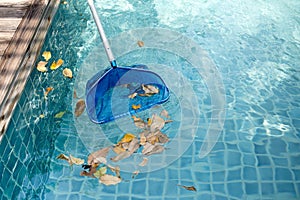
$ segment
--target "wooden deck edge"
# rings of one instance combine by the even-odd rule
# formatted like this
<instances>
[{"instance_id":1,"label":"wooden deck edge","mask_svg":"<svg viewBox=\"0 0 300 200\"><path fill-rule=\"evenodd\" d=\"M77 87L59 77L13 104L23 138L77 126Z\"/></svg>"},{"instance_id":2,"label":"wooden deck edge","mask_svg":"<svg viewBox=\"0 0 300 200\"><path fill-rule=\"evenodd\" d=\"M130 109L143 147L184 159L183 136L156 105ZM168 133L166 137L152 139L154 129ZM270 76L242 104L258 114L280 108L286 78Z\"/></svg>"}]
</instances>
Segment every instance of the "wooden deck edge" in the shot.
<instances>
[{"instance_id":1,"label":"wooden deck edge","mask_svg":"<svg viewBox=\"0 0 300 200\"><path fill-rule=\"evenodd\" d=\"M26 84L28 78L33 68L34 63L43 44L47 31L58 8L60 0L33 0L33 1L17 29L11 41L2 58L0 65L0 142L5 131L6 133L7 126L11 118L12 114Z\"/></svg>"}]
</instances>

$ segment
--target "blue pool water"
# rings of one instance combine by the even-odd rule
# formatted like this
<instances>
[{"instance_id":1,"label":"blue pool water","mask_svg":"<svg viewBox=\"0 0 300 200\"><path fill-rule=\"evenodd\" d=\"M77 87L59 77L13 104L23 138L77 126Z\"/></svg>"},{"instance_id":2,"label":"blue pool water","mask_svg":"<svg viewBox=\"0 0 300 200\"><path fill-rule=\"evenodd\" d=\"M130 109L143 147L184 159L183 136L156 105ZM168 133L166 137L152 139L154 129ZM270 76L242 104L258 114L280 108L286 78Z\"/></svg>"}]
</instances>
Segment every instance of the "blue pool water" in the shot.
<instances>
[{"instance_id":1,"label":"blue pool water","mask_svg":"<svg viewBox=\"0 0 300 200\"><path fill-rule=\"evenodd\" d=\"M102 48L100 39L86 2L81 0L61 4L49 31L41 53L46 50L52 52L52 61L61 58L65 61L62 67L54 71L42 73L34 69L30 76L7 131L0 144L0 199L121 199L167 199L300 199L300 16L300 2L296 0L260 1L191 1L138 1L122 0L117 2L101 0L95 2L119 65L146 64L152 70L159 73L171 90L171 99L160 107L141 113L140 117L146 117L160 109L167 109L173 121L162 130L170 136L170 142L165 145L166 150L160 154L149 156L148 164L144 167L135 166L141 158L138 154L120 163L122 182L115 186L103 186L95 179L80 176L81 166L70 167L68 163L55 158L62 153L86 159L87 155L93 151L117 142L124 132L138 132L128 117L101 126L91 123L85 112L78 118L74 118L74 109L78 98L84 98L86 81L95 73L109 66ZM62 76L62 70L66 66L74 72L74 79L69 79ZM197 191L188 191L176 185L195 186ZM44 93L47 87L54 87L45 100ZM137 40L142 40L146 46L140 48L137 44ZM134 170L140 170L139 174L132 178ZM63 117L54 117L59 112L64 112ZM74 89L78 97L73 97ZM41 54L37 61L43 60Z\"/></svg>"}]
</instances>

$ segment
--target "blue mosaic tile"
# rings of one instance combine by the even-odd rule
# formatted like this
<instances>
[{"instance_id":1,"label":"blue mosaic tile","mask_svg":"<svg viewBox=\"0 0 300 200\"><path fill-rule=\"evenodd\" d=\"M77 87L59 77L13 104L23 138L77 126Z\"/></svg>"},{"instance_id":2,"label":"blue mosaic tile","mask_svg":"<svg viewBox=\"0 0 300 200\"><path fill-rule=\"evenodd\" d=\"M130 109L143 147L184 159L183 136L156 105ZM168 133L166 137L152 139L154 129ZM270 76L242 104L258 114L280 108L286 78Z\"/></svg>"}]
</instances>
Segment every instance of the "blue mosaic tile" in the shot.
<instances>
[{"instance_id":1,"label":"blue mosaic tile","mask_svg":"<svg viewBox=\"0 0 300 200\"><path fill-rule=\"evenodd\" d=\"M258 160L257 166L261 167L262 166L270 166L271 164L271 162L268 156L257 156L257 162Z\"/></svg>"},{"instance_id":2,"label":"blue mosaic tile","mask_svg":"<svg viewBox=\"0 0 300 200\"><path fill-rule=\"evenodd\" d=\"M277 192L284 193L288 193L295 194L295 185L293 183L289 183L279 182L280 181L276 182L276 184Z\"/></svg>"},{"instance_id":3,"label":"blue mosaic tile","mask_svg":"<svg viewBox=\"0 0 300 200\"><path fill-rule=\"evenodd\" d=\"M227 172L227 176L226 180L229 181L234 181L241 180L241 169L236 169L234 170L228 170Z\"/></svg>"},{"instance_id":4,"label":"blue mosaic tile","mask_svg":"<svg viewBox=\"0 0 300 200\"><path fill-rule=\"evenodd\" d=\"M254 183L246 182L245 184L245 188L246 194L251 195L259 194L259 185L258 183Z\"/></svg>"},{"instance_id":5,"label":"blue mosaic tile","mask_svg":"<svg viewBox=\"0 0 300 200\"><path fill-rule=\"evenodd\" d=\"M241 153L237 152L229 151L228 150L227 155L229 159L229 162L227 164L228 168L234 167L236 166L240 166L241 164Z\"/></svg>"},{"instance_id":6,"label":"blue mosaic tile","mask_svg":"<svg viewBox=\"0 0 300 200\"><path fill-rule=\"evenodd\" d=\"M244 193L243 186L240 182L236 182L238 183L227 183L227 189L229 194L234 197L241 199Z\"/></svg>"},{"instance_id":7,"label":"blue mosaic tile","mask_svg":"<svg viewBox=\"0 0 300 200\"><path fill-rule=\"evenodd\" d=\"M274 175L273 170L272 168L266 168L260 167L262 168L258 168L259 176L261 180L270 181L272 181L274 179Z\"/></svg>"},{"instance_id":8,"label":"blue mosaic tile","mask_svg":"<svg viewBox=\"0 0 300 200\"><path fill-rule=\"evenodd\" d=\"M250 166L257 166L257 162L258 162L256 157L254 156L256 155L250 154L244 154L242 158L243 162L243 164L247 166L247 165Z\"/></svg>"},{"instance_id":9,"label":"blue mosaic tile","mask_svg":"<svg viewBox=\"0 0 300 200\"><path fill-rule=\"evenodd\" d=\"M275 179L279 181L282 180L287 180L285 181L293 180L293 176L291 171L289 169L285 168L275 168Z\"/></svg>"},{"instance_id":10,"label":"blue mosaic tile","mask_svg":"<svg viewBox=\"0 0 300 200\"><path fill-rule=\"evenodd\" d=\"M149 180L147 184L149 186L146 194L150 196L162 196L162 195L164 192L164 185L165 181L163 180L164 181L158 180Z\"/></svg>"},{"instance_id":11,"label":"blue mosaic tile","mask_svg":"<svg viewBox=\"0 0 300 200\"><path fill-rule=\"evenodd\" d=\"M274 184L271 182L265 182L261 183L261 193L264 195L269 195L274 194L275 190L274 188Z\"/></svg>"}]
</instances>

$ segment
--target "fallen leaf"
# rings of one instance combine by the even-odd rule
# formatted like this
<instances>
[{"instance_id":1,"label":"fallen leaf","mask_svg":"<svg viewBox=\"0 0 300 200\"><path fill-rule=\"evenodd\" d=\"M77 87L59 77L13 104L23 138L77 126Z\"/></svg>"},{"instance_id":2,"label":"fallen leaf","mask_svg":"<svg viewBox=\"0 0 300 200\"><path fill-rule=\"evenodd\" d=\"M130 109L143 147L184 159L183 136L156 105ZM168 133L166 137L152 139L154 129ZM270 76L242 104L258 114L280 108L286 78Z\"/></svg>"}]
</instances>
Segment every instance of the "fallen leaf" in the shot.
<instances>
[{"instance_id":1,"label":"fallen leaf","mask_svg":"<svg viewBox=\"0 0 300 200\"><path fill-rule=\"evenodd\" d=\"M143 129L147 127L147 123L146 123L140 118L135 117L137 116L132 116L132 117L134 121L135 126L139 128L142 128Z\"/></svg>"},{"instance_id":2,"label":"fallen leaf","mask_svg":"<svg viewBox=\"0 0 300 200\"><path fill-rule=\"evenodd\" d=\"M103 184L108 186L109 185L115 185L121 182L121 179L118 177L112 175L106 174L104 174L104 175L100 177L99 182Z\"/></svg>"},{"instance_id":3,"label":"fallen leaf","mask_svg":"<svg viewBox=\"0 0 300 200\"><path fill-rule=\"evenodd\" d=\"M51 52L49 51L44 51L42 55L45 60L48 61L51 57Z\"/></svg>"},{"instance_id":4,"label":"fallen leaf","mask_svg":"<svg viewBox=\"0 0 300 200\"><path fill-rule=\"evenodd\" d=\"M137 96L138 93L135 92L131 94L128 96L128 98L133 99Z\"/></svg>"},{"instance_id":5,"label":"fallen leaf","mask_svg":"<svg viewBox=\"0 0 300 200\"><path fill-rule=\"evenodd\" d=\"M147 141L143 148L142 153L143 154L145 155L146 154L151 151L152 151L152 150L154 147L154 145L148 142Z\"/></svg>"},{"instance_id":6,"label":"fallen leaf","mask_svg":"<svg viewBox=\"0 0 300 200\"><path fill-rule=\"evenodd\" d=\"M101 149L100 149L92 153L88 156L88 164L91 165L95 163L98 164L102 163L106 163L106 157L110 149L110 147L106 147Z\"/></svg>"},{"instance_id":7,"label":"fallen leaf","mask_svg":"<svg viewBox=\"0 0 300 200\"><path fill-rule=\"evenodd\" d=\"M46 72L47 70L46 66L48 62L44 61L40 61L37 66L37 70L41 72Z\"/></svg>"},{"instance_id":8,"label":"fallen leaf","mask_svg":"<svg viewBox=\"0 0 300 200\"><path fill-rule=\"evenodd\" d=\"M105 174L106 174L107 170L107 168L105 165L104 167L100 167L93 175L97 178L99 178Z\"/></svg>"},{"instance_id":9,"label":"fallen leaf","mask_svg":"<svg viewBox=\"0 0 300 200\"><path fill-rule=\"evenodd\" d=\"M68 157L70 158L69 161L70 165L74 165L72 164L78 165L82 165L84 162L84 160L79 158L74 157L71 155Z\"/></svg>"},{"instance_id":10,"label":"fallen leaf","mask_svg":"<svg viewBox=\"0 0 300 200\"><path fill-rule=\"evenodd\" d=\"M157 130L161 130L164 126L165 124L165 120L156 114L153 114L151 120L152 118L152 122L150 126L150 131L153 132Z\"/></svg>"},{"instance_id":11,"label":"fallen leaf","mask_svg":"<svg viewBox=\"0 0 300 200\"><path fill-rule=\"evenodd\" d=\"M41 119L45 117L45 115L44 114L40 114L40 116L39 116Z\"/></svg>"},{"instance_id":12,"label":"fallen leaf","mask_svg":"<svg viewBox=\"0 0 300 200\"><path fill-rule=\"evenodd\" d=\"M118 143L128 143L132 141L136 136L130 133L126 133L123 137Z\"/></svg>"},{"instance_id":13,"label":"fallen leaf","mask_svg":"<svg viewBox=\"0 0 300 200\"><path fill-rule=\"evenodd\" d=\"M63 73L64 76L68 78L72 78L73 76L72 72L69 68L65 68L62 73Z\"/></svg>"},{"instance_id":14,"label":"fallen leaf","mask_svg":"<svg viewBox=\"0 0 300 200\"><path fill-rule=\"evenodd\" d=\"M137 138L135 138L129 143L128 150L131 154L135 152L140 146L139 141Z\"/></svg>"},{"instance_id":15,"label":"fallen leaf","mask_svg":"<svg viewBox=\"0 0 300 200\"><path fill-rule=\"evenodd\" d=\"M155 94L159 93L159 89L156 87L152 85L148 85L142 84L142 91L143 89L144 93L138 95L141 96L151 96Z\"/></svg>"},{"instance_id":16,"label":"fallen leaf","mask_svg":"<svg viewBox=\"0 0 300 200\"><path fill-rule=\"evenodd\" d=\"M111 161L116 162L122 160L131 156L133 154L128 151L123 151L125 152L122 152L116 156L112 158L111 157Z\"/></svg>"},{"instance_id":17,"label":"fallen leaf","mask_svg":"<svg viewBox=\"0 0 300 200\"><path fill-rule=\"evenodd\" d=\"M145 166L148 162L148 158L146 158L144 157L142 162L138 164L140 165L138 166L143 166L141 167Z\"/></svg>"},{"instance_id":18,"label":"fallen leaf","mask_svg":"<svg viewBox=\"0 0 300 200\"><path fill-rule=\"evenodd\" d=\"M158 136L151 134L147 137L147 142L148 142L153 145L158 142L159 142Z\"/></svg>"},{"instance_id":19,"label":"fallen leaf","mask_svg":"<svg viewBox=\"0 0 300 200\"><path fill-rule=\"evenodd\" d=\"M64 61L61 59L57 60L59 61L53 61L53 62L50 67L51 70L54 70L58 68L62 65Z\"/></svg>"},{"instance_id":20,"label":"fallen leaf","mask_svg":"<svg viewBox=\"0 0 300 200\"><path fill-rule=\"evenodd\" d=\"M110 166L107 167L109 167L111 171L115 173L117 177L121 178L120 171L120 167L118 166L114 167Z\"/></svg>"},{"instance_id":21,"label":"fallen leaf","mask_svg":"<svg viewBox=\"0 0 300 200\"><path fill-rule=\"evenodd\" d=\"M164 149L164 147L160 145L152 145L154 146L149 152L149 148L147 152L143 153L145 155L149 155L161 153Z\"/></svg>"},{"instance_id":22,"label":"fallen leaf","mask_svg":"<svg viewBox=\"0 0 300 200\"><path fill-rule=\"evenodd\" d=\"M141 107L141 105L139 103L138 105L132 104L132 108L135 110L142 108Z\"/></svg>"},{"instance_id":23,"label":"fallen leaf","mask_svg":"<svg viewBox=\"0 0 300 200\"><path fill-rule=\"evenodd\" d=\"M60 159L65 160L69 162L69 157L64 154L59 154L57 157L57 159Z\"/></svg>"},{"instance_id":24,"label":"fallen leaf","mask_svg":"<svg viewBox=\"0 0 300 200\"><path fill-rule=\"evenodd\" d=\"M97 171L97 167L100 165L98 164L94 164L90 165L83 165L83 167L88 166L89 170L88 172L86 171L81 171L80 174L82 176L86 176L94 178L96 178L94 175L94 173L98 172Z\"/></svg>"},{"instance_id":25,"label":"fallen leaf","mask_svg":"<svg viewBox=\"0 0 300 200\"><path fill-rule=\"evenodd\" d=\"M190 186L178 185L179 186L187 190L192 191L197 191L195 187L194 186Z\"/></svg>"},{"instance_id":26,"label":"fallen leaf","mask_svg":"<svg viewBox=\"0 0 300 200\"><path fill-rule=\"evenodd\" d=\"M144 42L139 40L137 43L139 47L143 47L144 46Z\"/></svg>"},{"instance_id":27,"label":"fallen leaf","mask_svg":"<svg viewBox=\"0 0 300 200\"><path fill-rule=\"evenodd\" d=\"M48 93L54 89L53 87L48 87L45 89L44 96L47 97Z\"/></svg>"},{"instance_id":28,"label":"fallen leaf","mask_svg":"<svg viewBox=\"0 0 300 200\"><path fill-rule=\"evenodd\" d=\"M76 91L74 90L73 94L73 98L78 98L77 95Z\"/></svg>"},{"instance_id":29,"label":"fallen leaf","mask_svg":"<svg viewBox=\"0 0 300 200\"><path fill-rule=\"evenodd\" d=\"M116 145L113 149L113 151L117 154L119 154L127 150L125 149L120 145Z\"/></svg>"},{"instance_id":30,"label":"fallen leaf","mask_svg":"<svg viewBox=\"0 0 300 200\"><path fill-rule=\"evenodd\" d=\"M63 116L66 112L67 111L62 111L58 113L53 117L56 118L62 118Z\"/></svg>"},{"instance_id":31,"label":"fallen leaf","mask_svg":"<svg viewBox=\"0 0 300 200\"><path fill-rule=\"evenodd\" d=\"M145 144L147 140L143 131L141 134L140 132L140 145L145 145Z\"/></svg>"},{"instance_id":32,"label":"fallen leaf","mask_svg":"<svg viewBox=\"0 0 300 200\"><path fill-rule=\"evenodd\" d=\"M132 179L133 179L141 172L139 170L135 170L132 174Z\"/></svg>"},{"instance_id":33,"label":"fallen leaf","mask_svg":"<svg viewBox=\"0 0 300 200\"><path fill-rule=\"evenodd\" d=\"M84 111L86 106L85 101L84 99L79 99L76 104L75 110L74 115L75 113L75 117L79 117Z\"/></svg>"}]
</instances>

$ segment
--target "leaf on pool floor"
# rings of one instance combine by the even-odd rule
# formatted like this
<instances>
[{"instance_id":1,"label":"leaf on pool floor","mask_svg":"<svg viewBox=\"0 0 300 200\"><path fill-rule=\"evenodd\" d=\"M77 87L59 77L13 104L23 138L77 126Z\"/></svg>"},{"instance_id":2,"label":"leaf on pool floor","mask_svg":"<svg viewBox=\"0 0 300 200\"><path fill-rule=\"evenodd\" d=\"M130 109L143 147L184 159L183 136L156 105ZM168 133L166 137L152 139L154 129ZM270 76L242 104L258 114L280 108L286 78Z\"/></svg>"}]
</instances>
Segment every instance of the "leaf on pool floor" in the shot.
<instances>
[{"instance_id":1,"label":"leaf on pool floor","mask_svg":"<svg viewBox=\"0 0 300 200\"><path fill-rule=\"evenodd\" d=\"M121 178L111 175L107 174L104 174L104 175L100 177L99 182L103 184L108 186L109 185L115 185L121 182Z\"/></svg>"},{"instance_id":2,"label":"leaf on pool floor","mask_svg":"<svg viewBox=\"0 0 300 200\"><path fill-rule=\"evenodd\" d=\"M139 166L143 166L142 167L146 165L147 165L148 161L148 160L149 159L144 157L142 162L139 163Z\"/></svg>"},{"instance_id":3,"label":"leaf on pool floor","mask_svg":"<svg viewBox=\"0 0 300 200\"><path fill-rule=\"evenodd\" d=\"M142 119L135 116L132 116L132 117L134 121L135 126L139 128L143 129L147 127L147 123L142 120Z\"/></svg>"},{"instance_id":4,"label":"leaf on pool floor","mask_svg":"<svg viewBox=\"0 0 300 200\"><path fill-rule=\"evenodd\" d=\"M52 87L47 87L45 90L44 95L46 98L49 93L50 92L55 89Z\"/></svg>"},{"instance_id":5,"label":"leaf on pool floor","mask_svg":"<svg viewBox=\"0 0 300 200\"><path fill-rule=\"evenodd\" d=\"M144 42L140 40L137 42L137 43L139 47L143 47L144 46Z\"/></svg>"},{"instance_id":6,"label":"leaf on pool floor","mask_svg":"<svg viewBox=\"0 0 300 200\"><path fill-rule=\"evenodd\" d=\"M79 117L84 111L86 107L85 100L83 99L79 99L76 104L75 110L74 115L75 113L75 117Z\"/></svg>"},{"instance_id":7,"label":"leaf on pool floor","mask_svg":"<svg viewBox=\"0 0 300 200\"><path fill-rule=\"evenodd\" d=\"M64 76L68 78L73 78L73 74L71 70L69 68L65 68L62 73L63 73Z\"/></svg>"},{"instance_id":8,"label":"leaf on pool floor","mask_svg":"<svg viewBox=\"0 0 300 200\"><path fill-rule=\"evenodd\" d=\"M88 156L88 164L91 165L97 163L95 164L106 163L106 157L110 149L110 147L106 147L101 149L100 149L92 153Z\"/></svg>"},{"instance_id":9,"label":"leaf on pool floor","mask_svg":"<svg viewBox=\"0 0 300 200\"><path fill-rule=\"evenodd\" d=\"M84 160L79 158L74 157L71 155L68 157L70 158L69 161L70 165L74 165L72 164L78 165L82 165L84 162Z\"/></svg>"},{"instance_id":10,"label":"leaf on pool floor","mask_svg":"<svg viewBox=\"0 0 300 200\"><path fill-rule=\"evenodd\" d=\"M141 108L141 104L137 104L139 105L132 104L132 109L136 110Z\"/></svg>"},{"instance_id":11,"label":"leaf on pool floor","mask_svg":"<svg viewBox=\"0 0 300 200\"><path fill-rule=\"evenodd\" d=\"M193 186L189 186L179 185L179 184L177 185L187 190L192 191L197 191L195 187Z\"/></svg>"},{"instance_id":12,"label":"leaf on pool floor","mask_svg":"<svg viewBox=\"0 0 300 200\"><path fill-rule=\"evenodd\" d=\"M61 66L64 62L62 59L58 59L57 61L53 61L53 62L50 67L51 70L55 70Z\"/></svg>"},{"instance_id":13,"label":"leaf on pool floor","mask_svg":"<svg viewBox=\"0 0 300 200\"><path fill-rule=\"evenodd\" d=\"M131 94L128 96L128 98L133 99L137 96L138 93L135 92Z\"/></svg>"},{"instance_id":14,"label":"leaf on pool floor","mask_svg":"<svg viewBox=\"0 0 300 200\"><path fill-rule=\"evenodd\" d=\"M156 114L153 114L151 118L152 122L150 126L150 131L152 132L156 132L154 131L160 130L164 127L165 123L165 120Z\"/></svg>"},{"instance_id":15,"label":"leaf on pool floor","mask_svg":"<svg viewBox=\"0 0 300 200\"><path fill-rule=\"evenodd\" d=\"M67 111L62 111L58 113L53 117L56 118L62 118L63 116L66 112Z\"/></svg>"},{"instance_id":16,"label":"leaf on pool floor","mask_svg":"<svg viewBox=\"0 0 300 200\"><path fill-rule=\"evenodd\" d=\"M136 136L135 135L130 133L126 133L123 137L118 143L127 143L132 141Z\"/></svg>"},{"instance_id":17,"label":"leaf on pool floor","mask_svg":"<svg viewBox=\"0 0 300 200\"><path fill-rule=\"evenodd\" d=\"M149 155L156 154L160 153L164 151L164 147L160 145L156 144L156 145L149 144L153 146L147 146L149 147L145 149L144 148L142 152L143 154L144 155Z\"/></svg>"},{"instance_id":18,"label":"leaf on pool floor","mask_svg":"<svg viewBox=\"0 0 300 200\"><path fill-rule=\"evenodd\" d=\"M49 51L44 51L42 55L42 56L46 61L50 61L49 60L51 57L51 52Z\"/></svg>"},{"instance_id":19,"label":"leaf on pool floor","mask_svg":"<svg viewBox=\"0 0 300 200\"><path fill-rule=\"evenodd\" d=\"M125 152L122 152L114 157L111 158L111 161L116 162L117 162L126 158L130 157L132 154L132 153L128 151L123 151Z\"/></svg>"},{"instance_id":20,"label":"leaf on pool floor","mask_svg":"<svg viewBox=\"0 0 300 200\"><path fill-rule=\"evenodd\" d=\"M48 69L47 70L46 66L48 62L44 61L40 61L37 65L37 70L41 72L46 72Z\"/></svg>"},{"instance_id":21,"label":"leaf on pool floor","mask_svg":"<svg viewBox=\"0 0 300 200\"><path fill-rule=\"evenodd\" d=\"M59 154L57 157L57 159L60 159L65 160L69 162L69 160L70 158L64 154Z\"/></svg>"},{"instance_id":22,"label":"leaf on pool floor","mask_svg":"<svg viewBox=\"0 0 300 200\"><path fill-rule=\"evenodd\" d=\"M104 167L100 167L94 174L95 177L98 178L99 178L105 174L106 174L107 170L107 168L105 165Z\"/></svg>"}]
</instances>

